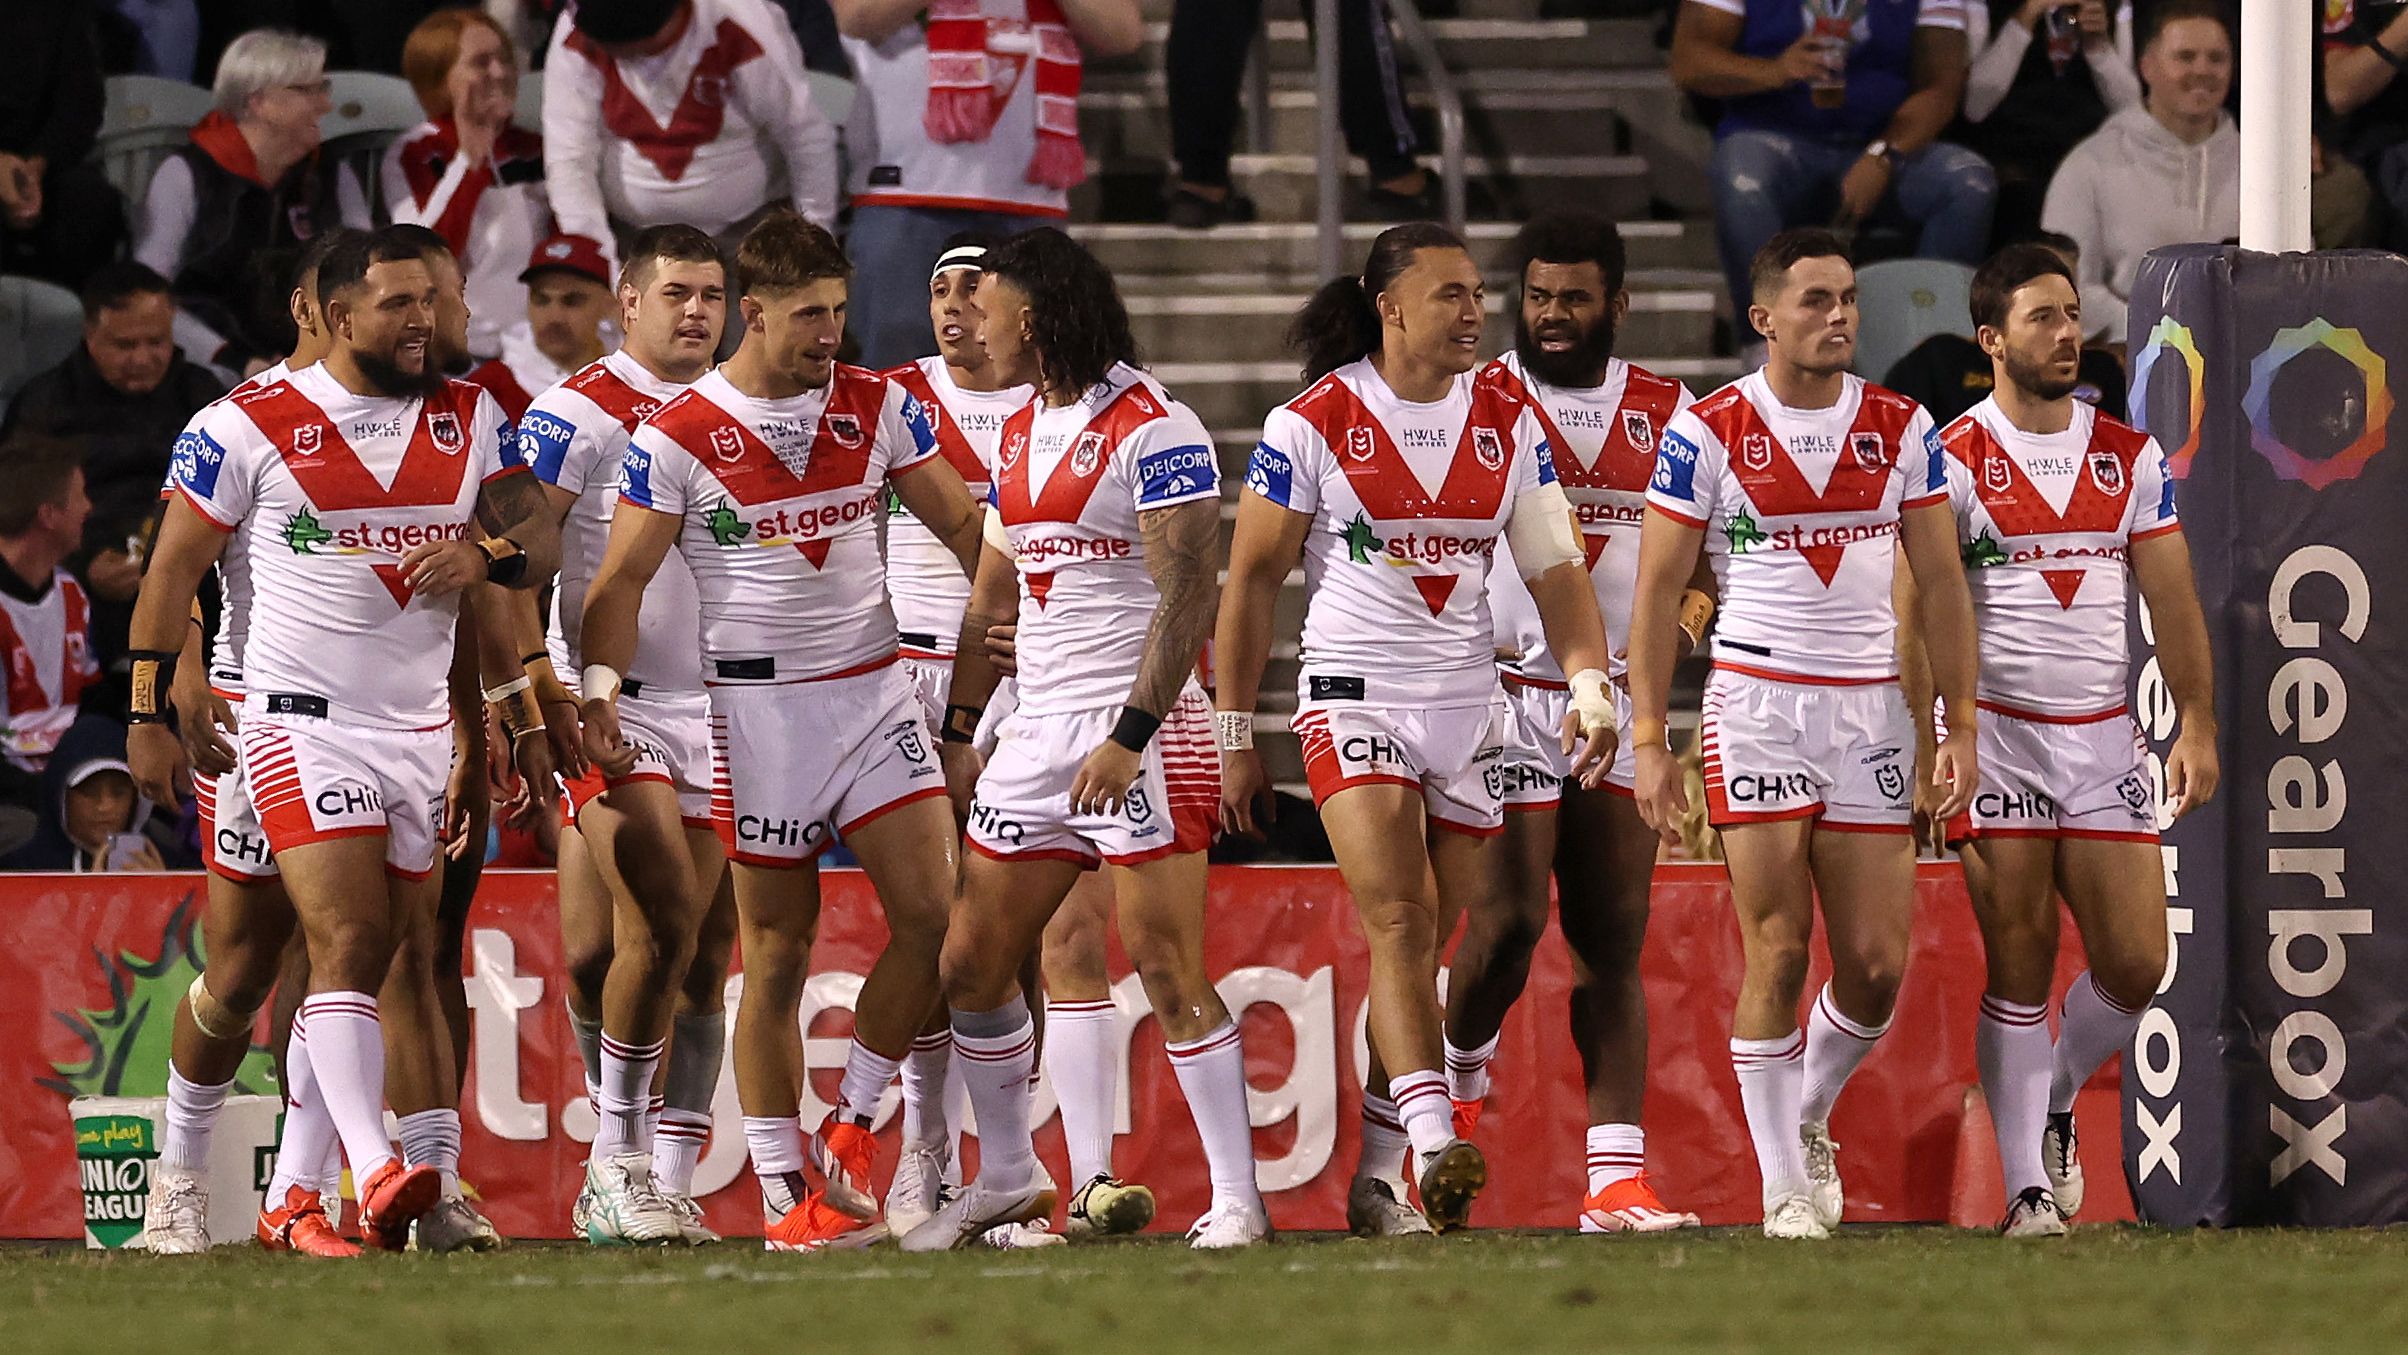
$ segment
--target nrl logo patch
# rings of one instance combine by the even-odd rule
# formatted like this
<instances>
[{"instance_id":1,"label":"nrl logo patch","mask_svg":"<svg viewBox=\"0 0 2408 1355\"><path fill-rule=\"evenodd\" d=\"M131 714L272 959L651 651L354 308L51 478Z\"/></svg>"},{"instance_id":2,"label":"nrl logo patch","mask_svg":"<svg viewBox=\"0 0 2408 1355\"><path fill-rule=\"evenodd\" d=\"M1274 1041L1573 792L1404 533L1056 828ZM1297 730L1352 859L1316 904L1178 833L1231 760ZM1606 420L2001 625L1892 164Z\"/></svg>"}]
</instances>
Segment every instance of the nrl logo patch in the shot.
<instances>
[{"instance_id":1,"label":"nrl logo patch","mask_svg":"<svg viewBox=\"0 0 2408 1355\"><path fill-rule=\"evenodd\" d=\"M1374 434L1367 425L1349 428L1346 435L1344 453L1350 459L1358 461L1369 461L1375 454Z\"/></svg>"},{"instance_id":2,"label":"nrl logo patch","mask_svg":"<svg viewBox=\"0 0 2408 1355\"><path fill-rule=\"evenodd\" d=\"M1773 458L1773 440L1768 433L1749 433L1742 438L1741 461L1748 469L1761 472L1768 469Z\"/></svg>"},{"instance_id":3,"label":"nrl logo patch","mask_svg":"<svg viewBox=\"0 0 2408 1355\"><path fill-rule=\"evenodd\" d=\"M1986 489L2002 493L2010 488L2012 477L2012 468L2006 453L1997 452L1983 459L1983 482Z\"/></svg>"},{"instance_id":4,"label":"nrl logo patch","mask_svg":"<svg viewBox=\"0 0 2408 1355\"><path fill-rule=\"evenodd\" d=\"M740 459L743 452L742 438L739 430L730 426L712 428L710 435L710 445L713 452L721 461L732 463Z\"/></svg>"}]
</instances>

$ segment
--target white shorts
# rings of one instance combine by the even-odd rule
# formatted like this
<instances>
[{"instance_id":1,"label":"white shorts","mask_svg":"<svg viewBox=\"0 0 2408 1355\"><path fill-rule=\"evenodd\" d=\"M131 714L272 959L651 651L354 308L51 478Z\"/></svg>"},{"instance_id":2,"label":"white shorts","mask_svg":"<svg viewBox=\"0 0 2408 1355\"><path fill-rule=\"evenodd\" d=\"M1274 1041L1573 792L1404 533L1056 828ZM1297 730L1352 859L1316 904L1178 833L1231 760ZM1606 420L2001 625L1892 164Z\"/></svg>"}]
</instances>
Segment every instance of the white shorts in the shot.
<instances>
[{"instance_id":1,"label":"white shorts","mask_svg":"<svg viewBox=\"0 0 2408 1355\"><path fill-rule=\"evenodd\" d=\"M1779 680L1717 667L1708 679L1703 699L1701 741L1709 823L1721 827L1819 816L1822 827L1848 831L1911 832L1915 743L1914 726L1896 682L1845 684Z\"/></svg>"},{"instance_id":2,"label":"white shorts","mask_svg":"<svg viewBox=\"0 0 2408 1355\"><path fill-rule=\"evenodd\" d=\"M1508 810L1529 812L1559 805L1574 759L1561 751L1561 724L1569 708L1568 686L1501 673L1508 715L1503 758L1504 783L1503 801ZM1635 794L1635 759L1631 742L1632 706L1621 687L1609 687L1616 713L1616 749L1605 779L1604 789L1627 798Z\"/></svg>"},{"instance_id":3,"label":"white shorts","mask_svg":"<svg viewBox=\"0 0 2408 1355\"><path fill-rule=\"evenodd\" d=\"M2079 838L2157 842L2156 792L2139 729L2125 709L2085 721L2040 720L2009 714L1984 702L1977 738L1979 785L1970 810L1972 836Z\"/></svg>"},{"instance_id":4,"label":"white shorts","mask_svg":"<svg viewBox=\"0 0 2408 1355\"><path fill-rule=\"evenodd\" d=\"M905 652L897 664L914 687L921 710L932 733L941 730L954 669L950 655L932 656L915 652Z\"/></svg>"},{"instance_id":5,"label":"white shorts","mask_svg":"<svg viewBox=\"0 0 2408 1355\"><path fill-rule=\"evenodd\" d=\"M244 781L238 760L235 770L216 776L195 773L193 783L200 819L202 856L206 868L241 885L275 879L280 873Z\"/></svg>"},{"instance_id":6,"label":"white shorts","mask_svg":"<svg viewBox=\"0 0 2408 1355\"><path fill-rule=\"evenodd\" d=\"M621 696L617 706L622 735L636 752L635 766L625 777L607 777L595 766L576 779L564 779L564 820L573 827L577 813L612 787L647 781L668 784L675 792L681 818L689 828L711 827L711 710L708 696L700 692L669 693L657 698L647 693Z\"/></svg>"},{"instance_id":7,"label":"white shorts","mask_svg":"<svg viewBox=\"0 0 2408 1355\"><path fill-rule=\"evenodd\" d=\"M1436 826L1481 837L1503 831L1504 746L1508 709L1501 694L1484 703L1414 709L1377 707L1353 701L1305 702L1290 724L1300 739L1310 789L1317 807L1342 790L1365 784L1393 784L1420 790L1428 817Z\"/></svg>"},{"instance_id":8,"label":"white shorts","mask_svg":"<svg viewBox=\"0 0 2408 1355\"><path fill-rule=\"evenodd\" d=\"M239 736L243 778L269 846L276 853L340 837L382 833L387 839L387 872L410 880L424 879L435 867L453 752L450 729L398 730L343 724L307 714L267 713L267 698L254 693L245 703Z\"/></svg>"},{"instance_id":9,"label":"white shorts","mask_svg":"<svg viewBox=\"0 0 2408 1355\"><path fill-rule=\"evenodd\" d=\"M1213 841L1220 807L1220 764L1211 705L1199 686L1189 683L1142 754L1140 771L1120 812L1106 816L1074 813L1068 794L1081 763L1111 734L1121 707L1051 715L1015 712L997 732L997 746L978 782L967 833L970 848L984 855L1005 860L1069 860L1091 869L1099 860L1128 867L1171 855L1205 851Z\"/></svg>"},{"instance_id":10,"label":"white shorts","mask_svg":"<svg viewBox=\"0 0 2408 1355\"><path fill-rule=\"evenodd\" d=\"M751 866L798 866L822 853L832 840L912 801L945 796L946 787L915 689L899 665L888 664L866 672L824 680L747 686L714 684L709 691L713 779L710 816L731 860Z\"/></svg>"}]
</instances>

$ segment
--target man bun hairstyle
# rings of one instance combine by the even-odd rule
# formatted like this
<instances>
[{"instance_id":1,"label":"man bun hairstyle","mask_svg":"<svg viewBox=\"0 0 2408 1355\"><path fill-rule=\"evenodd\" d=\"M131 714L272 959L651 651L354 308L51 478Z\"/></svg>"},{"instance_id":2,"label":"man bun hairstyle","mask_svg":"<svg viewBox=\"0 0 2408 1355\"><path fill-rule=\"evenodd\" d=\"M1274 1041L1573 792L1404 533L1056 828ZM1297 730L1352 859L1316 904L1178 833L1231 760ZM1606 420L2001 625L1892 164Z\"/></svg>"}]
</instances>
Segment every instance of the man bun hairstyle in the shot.
<instances>
[{"instance_id":1,"label":"man bun hairstyle","mask_svg":"<svg viewBox=\"0 0 2408 1355\"><path fill-rule=\"evenodd\" d=\"M1312 384L1338 368L1373 354L1381 345L1381 321L1373 300L1410 266L1421 248L1468 250L1461 238L1445 227L1431 222L1412 222L1389 227L1374 238L1361 274L1338 277L1322 285L1296 314L1287 331L1287 345L1302 356L1304 381Z\"/></svg>"}]
</instances>

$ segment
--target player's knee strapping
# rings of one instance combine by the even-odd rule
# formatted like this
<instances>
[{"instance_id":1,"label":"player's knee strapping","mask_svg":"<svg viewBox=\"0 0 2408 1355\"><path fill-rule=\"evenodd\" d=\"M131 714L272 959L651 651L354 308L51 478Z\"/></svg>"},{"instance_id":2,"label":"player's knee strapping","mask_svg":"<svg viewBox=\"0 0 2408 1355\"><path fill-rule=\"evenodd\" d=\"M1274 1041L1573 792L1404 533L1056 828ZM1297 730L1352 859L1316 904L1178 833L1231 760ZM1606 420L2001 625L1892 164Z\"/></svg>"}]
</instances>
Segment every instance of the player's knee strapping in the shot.
<instances>
[{"instance_id":1,"label":"player's knee strapping","mask_svg":"<svg viewBox=\"0 0 2408 1355\"><path fill-rule=\"evenodd\" d=\"M209 992L205 975L197 975L187 991L186 1000L196 1025L203 1034L214 1040L229 1040L248 1037L255 1025L258 1012L256 1007L246 1012L226 1005Z\"/></svg>"}]
</instances>

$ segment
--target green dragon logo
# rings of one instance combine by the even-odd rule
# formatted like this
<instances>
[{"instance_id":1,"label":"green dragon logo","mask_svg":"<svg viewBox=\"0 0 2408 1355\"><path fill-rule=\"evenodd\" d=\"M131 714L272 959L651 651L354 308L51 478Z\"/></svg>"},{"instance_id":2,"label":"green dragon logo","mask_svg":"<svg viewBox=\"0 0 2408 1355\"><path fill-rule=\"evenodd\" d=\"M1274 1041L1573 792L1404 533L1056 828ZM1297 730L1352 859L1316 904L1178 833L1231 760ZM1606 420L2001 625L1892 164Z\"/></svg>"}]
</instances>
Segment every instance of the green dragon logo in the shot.
<instances>
[{"instance_id":1,"label":"green dragon logo","mask_svg":"<svg viewBox=\"0 0 2408 1355\"><path fill-rule=\"evenodd\" d=\"M1986 568L2009 563L2009 556L1985 526L1978 538L1962 546L1962 560L1967 568Z\"/></svg>"},{"instance_id":2,"label":"green dragon logo","mask_svg":"<svg viewBox=\"0 0 2408 1355\"><path fill-rule=\"evenodd\" d=\"M1373 563L1372 554L1383 546L1364 514L1358 512L1342 534L1349 553L1350 562L1357 564Z\"/></svg>"},{"instance_id":3,"label":"green dragon logo","mask_svg":"<svg viewBox=\"0 0 2408 1355\"><path fill-rule=\"evenodd\" d=\"M40 1084L65 1096L164 1097L175 1010L206 961L199 942L197 896L187 894L163 925L156 958L145 959L129 949L112 958L95 951L94 957L108 983L109 1001L105 1008L52 1013L82 1043L85 1056L80 1063L54 1062L54 1077L40 1079ZM235 1094L277 1094L278 1086L272 1054L265 1046L254 1045L244 1058L233 1082Z\"/></svg>"},{"instance_id":4,"label":"green dragon logo","mask_svg":"<svg viewBox=\"0 0 2408 1355\"><path fill-rule=\"evenodd\" d=\"M704 525L719 546L732 547L742 544L751 533L751 526L744 522L727 501L723 500L704 516Z\"/></svg>"},{"instance_id":5,"label":"green dragon logo","mask_svg":"<svg viewBox=\"0 0 2408 1355\"><path fill-rule=\"evenodd\" d=\"M307 508L303 508L285 523L282 535L286 544L295 554L313 554L318 546L329 544L336 539Z\"/></svg>"},{"instance_id":6,"label":"green dragon logo","mask_svg":"<svg viewBox=\"0 0 2408 1355\"><path fill-rule=\"evenodd\" d=\"M1743 554L1764 543L1769 538L1759 527L1755 519L1744 508L1729 521L1724 530L1733 554Z\"/></svg>"}]
</instances>

